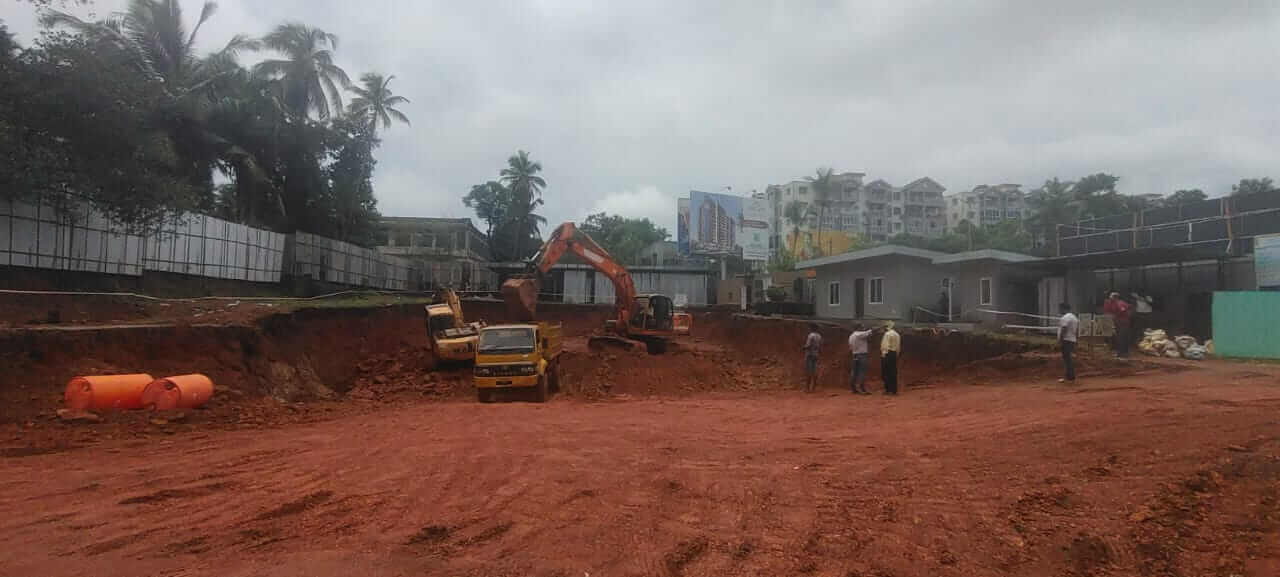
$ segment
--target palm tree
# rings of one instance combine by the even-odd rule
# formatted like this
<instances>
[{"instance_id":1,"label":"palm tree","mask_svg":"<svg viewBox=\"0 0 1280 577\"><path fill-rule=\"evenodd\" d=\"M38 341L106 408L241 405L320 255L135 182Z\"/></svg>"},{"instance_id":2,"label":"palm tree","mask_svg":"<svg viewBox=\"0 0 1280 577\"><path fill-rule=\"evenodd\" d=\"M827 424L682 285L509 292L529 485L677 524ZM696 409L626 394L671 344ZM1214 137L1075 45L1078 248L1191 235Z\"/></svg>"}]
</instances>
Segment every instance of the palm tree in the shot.
<instances>
[{"instance_id":1,"label":"palm tree","mask_svg":"<svg viewBox=\"0 0 1280 577\"><path fill-rule=\"evenodd\" d=\"M393 106L410 102L407 98L393 94L389 87L390 80L394 79L394 75L384 77L378 73L366 73L361 78L361 86L351 87L356 96L349 105L349 113L358 118L365 118L369 124L371 137L376 135L379 122L384 129L391 127L392 118L409 126L409 118Z\"/></svg>"},{"instance_id":2,"label":"palm tree","mask_svg":"<svg viewBox=\"0 0 1280 577\"><path fill-rule=\"evenodd\" d=\"M338 46L338 36L295 22L280 25L261 40L262 46L283 56L286 59L266 60L254 66L254 73L278 81L281 99L294 114L304 118L314 112L318 119L329 119L332 110L342 111L342 97L339 86L346 88L352 84L345 71L334 63L333 52Z\"/></svg>"},{"instance_id":3,"label":"palm tree","mask_svg":"<svg viewBox=\"0 0 1280 577\"><path fill-rule=\"evenodd\" d=\"M124 12L104 20L90 22L64 12L51 10L42 15L42 24L53 27L63 26L85 35L104 40L122 51L146 78L151 79L164 96L157 118L169 136L180 163L179 168L190 182L212 194L212 171L215 163L244 155L244 151L222 136L209 122L210 109L220 83L240 70L235 58L240 51L256 48L256 43L241 35L234 36L222 50L200 58L195 51L195 43L201 28L217 11L216 2L205 2L195 25L188 33L179 0L131 0Z\"/></svg>"},{"instance_id":4,"label":"palm tree","mask_svg":"<svg viewBox=\"0 0 1280 577\"><path fill-rule=\"evenodd\" d=\"M807 178L814 194L814 203L818 208L818 255L822 255L822 236L825 214L832 201L832 191L834 184L833 180L834 172L832 168L817 168L816 176Z\"/></svg>"},{"instance_id":5,"label":"palm tree","mask_svg":"<svg viewBox=\"0 0 1280 577\"><path fill-rule=\"evenodd\" d=\"M793 260L798 259L798 252L800 241L800 227L807 216L806 205L800 201L794 200L786 205L784 209L784 217L787 222L792 228L792 238Z\"/></svg>"},{"instance_id":6,"label":"palm tree","mask_svg":"<svg viewBox=\"0 0 1280 577\"><path fill-rule=\"evenodd\" d=\"M187 33L179 0L130 0L126 11L105 20L90 22L61 11L49 10L40 19L45 26L64 26L77 32L105 38L129 54L142 72L152 78L163 81L163 86L173 98L196 92L211 82L216 74L215 65L235 56L239 51L256 48L257 44L243 35L234 36L223 49L205 58L197 57L194 46L200 29L216 12L218 5L213 1L205 2L194 28Z\"/></svg>"},{"instance_id":7,"label":"palm tree","mask_svg":"<svg viewBox=\"0 0 1280 577\"><path fill-rule=\"evenodd\" d=\"M513 208L515 213L506 215L509 220L525 224L518 228L523 229L527 224L528 216L535 207L541 204L541 191L547 184L539 174L543 166L530 158L529 153L523 150L519 150L508 159L508 167L503 169L500 174L500 180L511 192L514 197ZM520 255L522 235L516 235L514 254Z\"/></svg>"},{"instance_id":8,"label":"palm tree","mask_svg":"<svg viewBox=\"0 0 1280 577\"><path fill-rule=\"evenodd\" d=\"M541 196L541 191L546 185L545 180L537 174L542 171L542 165L529 157L529 153L520 149L516 154L511 156L508 160L508 167L503 169L500 174L502 182L515 193L524 204L528 204L530 199Z\"/></svg>"}]
</instances>

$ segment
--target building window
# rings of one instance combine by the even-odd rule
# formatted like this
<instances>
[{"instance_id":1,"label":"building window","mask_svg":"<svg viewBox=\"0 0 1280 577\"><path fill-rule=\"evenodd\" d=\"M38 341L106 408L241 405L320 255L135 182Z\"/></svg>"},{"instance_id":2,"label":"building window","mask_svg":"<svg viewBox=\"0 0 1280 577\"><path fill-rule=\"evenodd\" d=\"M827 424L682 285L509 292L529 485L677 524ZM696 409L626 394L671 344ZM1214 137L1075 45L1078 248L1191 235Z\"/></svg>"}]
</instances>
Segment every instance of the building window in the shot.
<instances>
[{"instance_id":1,"label":"building window","mask_svg":"<svg viewBox=\"0 0 1280 577\"><path fill-rule=\"evenodd\" d=\"M980 278L980 305L988 306L992 304L992 279L988 277Z\"/></svg>"},{"instance_id":2,"label":"building window","mask_svg":"<svg viewBox=\"0 0 1280 577\"><path fill-rule=\"evenodd\" d=\"M891 198L895 201L900 201L902 197L901 193L899 192L894 192Z\"/></svg>"},{"instance_id":3,"label":"building window","mask_svg":"<svg viewBox=\"0 0 1280 577\"><path fill-rule=\"evenodd\" d=\"M969 211L967 214L967 218L971 221L974 219L975 215L974 211Z\"/></svg>"},{"instance_id":4,"label":"building window","mask_svg":"<svg viewBox=\"0 0 1280 577\"><path fill-rule=\"evenodd\" d=\"M798 194L801 195L807 195L808 193L808 187L806 186L801 186L800 185Z\"/></svg>"},{"instance_id":5,"label":"building window","mask_svg":"<svg viewBox=\"0 0 1280 577\"><path fill-rule=\"evenodd\" d=\"M829 282L829 299L828 304L831 306L840 306L840 282Z\"/></svg>"},{"instance_id":6,"label":"building window","mask_svg":"<svg viewBox=\"0 0 1280 577\"><path fill-rule=\"evenodd\" d=\"M893 229L895 232L903 230L902 229L902 223L900 222L894 222L893 225Z\"/></svg>"},{"instance_id":7,"label":"building window","mask_svg":"<svg viewBox=\"0 0 1280 577\"><path fill-rule=\"evenodd\" d=\"M894 207L893 211L893 215L898 216L902 215L902 209L899 207Z\"/></svg>"},{"instance_id":8,"label":"building window","mask_svg":"<svg viewBox=\"0 0 1280 577\"><path fill-rule=\"evenodd\" d=\"M872 278L869 282L868 302L871 304L881 304L883 301L883 278Z\"/></svg>"}]
</instances>

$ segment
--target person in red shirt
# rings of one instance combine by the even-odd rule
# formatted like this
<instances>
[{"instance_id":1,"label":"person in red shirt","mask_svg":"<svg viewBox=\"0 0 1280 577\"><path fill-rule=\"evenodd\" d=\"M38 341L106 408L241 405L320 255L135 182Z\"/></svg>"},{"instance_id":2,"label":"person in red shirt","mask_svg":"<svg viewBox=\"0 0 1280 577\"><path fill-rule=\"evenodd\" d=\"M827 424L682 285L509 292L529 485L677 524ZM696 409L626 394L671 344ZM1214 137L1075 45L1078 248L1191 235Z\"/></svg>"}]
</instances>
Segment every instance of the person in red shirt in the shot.
<instances>
[{"instance_id":1,"label":"person in red shirt","mask_svg":"<svg viewBox=\"0 0 1280 577\"><path fill-rule=\"evenodd\" d=\"M1104 304L1104 312L1112 318L1115 329L1113 344L1116 355L1120 358L1127 358L1128 356L1131 338L1130 331L1131 324L1130 320L1131 310L1130 305L1119 297L1118 293L1112 292Z\"/></svg>"}]
</instances>

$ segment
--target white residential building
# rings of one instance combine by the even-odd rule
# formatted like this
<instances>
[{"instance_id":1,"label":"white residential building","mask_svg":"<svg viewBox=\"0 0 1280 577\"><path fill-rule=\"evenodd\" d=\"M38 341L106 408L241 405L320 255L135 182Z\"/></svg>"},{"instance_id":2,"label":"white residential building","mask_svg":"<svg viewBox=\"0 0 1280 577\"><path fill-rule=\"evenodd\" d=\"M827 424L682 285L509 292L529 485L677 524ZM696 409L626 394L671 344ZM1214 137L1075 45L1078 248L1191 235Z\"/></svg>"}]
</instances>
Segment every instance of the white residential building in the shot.
<instances>
[{"instance_id":1,"label":"white residential building","mask_svg":"<svg viewBox=\"0 0 1280 577\"><path fill-rule=\"evenodd\" d=\"M970 191L959 192L945 197L948 230L954 230L961 222L966 221L979 226L988 226L1009 220L1020 221L1028 215L1025 196L1018 184L978 185Z\"/></svg>"},{"instance_id":2,"label":"white residential building","mask_svg":"<svg viewBox=\"0 0 1280 577\"><path fill-rule=\"evenodd\" d=\"M947 224L943 194L946 189L928 177L918 179L900 188L895 187L883 180L863 184L864 172L845 172L834 175L834 194L823 221L821 239L818 234L818 213L811 181L797 180L767 187L766 197L773 205L775 218L771 248L775 251L780 247L807 255L840 253L846 251L857 242L882 242L897 234L907 233L930 238L942 236L946 230ZM795 228L785 217L786 206L794 200L803 203L807 217L799 227L802 251L790 246Z\"/></svg>"}]
</instances>

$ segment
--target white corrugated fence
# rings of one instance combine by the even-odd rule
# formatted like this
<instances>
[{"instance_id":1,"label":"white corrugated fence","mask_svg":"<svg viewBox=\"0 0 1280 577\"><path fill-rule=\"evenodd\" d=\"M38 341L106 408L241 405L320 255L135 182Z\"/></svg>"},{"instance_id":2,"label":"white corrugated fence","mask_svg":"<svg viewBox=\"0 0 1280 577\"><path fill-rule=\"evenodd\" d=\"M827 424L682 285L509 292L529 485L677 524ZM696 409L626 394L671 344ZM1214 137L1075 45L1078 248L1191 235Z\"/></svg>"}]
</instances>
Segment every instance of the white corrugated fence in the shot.
<instances>
[{"instance_id":1,"label":"white corrugated fence","mask_svg":"<svg viewBox=\"0 0 1280 577\"><path fill-rule=\"evenodd\" d=\"M235 223L205 215L188 213L162 224L158 230L145 236L127 232L125 227L83 203L64 211L47 204L0 200L0 266L9 266L135 276L151 271L256 282L280 282L284 271L334 283L394 290L408 290L411 276L409 261L343 242L305 233L287 235ZM293 247L292 261L286 262L287 247Z\"/></svg>"}]
</instances>

